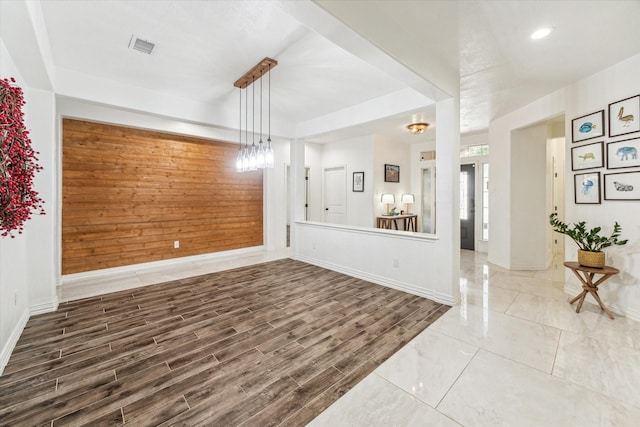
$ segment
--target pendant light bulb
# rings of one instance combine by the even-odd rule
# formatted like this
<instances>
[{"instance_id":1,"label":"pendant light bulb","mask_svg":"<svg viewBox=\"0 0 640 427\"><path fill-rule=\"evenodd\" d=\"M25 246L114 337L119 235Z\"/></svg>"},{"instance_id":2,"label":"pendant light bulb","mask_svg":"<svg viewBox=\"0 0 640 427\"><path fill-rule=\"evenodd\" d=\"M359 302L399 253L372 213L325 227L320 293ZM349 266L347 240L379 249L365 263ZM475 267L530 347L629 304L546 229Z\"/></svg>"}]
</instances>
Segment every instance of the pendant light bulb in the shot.
<instances>
[{"instance_id":1,"label":"pendant light bulb","mask_svg":"<svg viewBox=\"0 0 640 427\"><path fill-rule=\"evenodd\" d=\"M271 144L271 139L269 136L267 147L265 151L265 167L268 168L274 168L274 155L273 150Z\"/></svg>"},{"instance_id":2,"label":"pendant light bulb","mask_svg":"<svg viewBox=\"0 0 640 427\"><path fill-rule=\"evenodd\" d=\"M239 172L243 172L243 157L242 148L239 148L238 153L236 160L236 171Z\"/></svg>"},{"instance_id":3,"label":"pendant light bulb","mask_svg":"<svg viewBox=\"0 0 640 427\"><path fill-rule=\"evenodd\" d=\"M249 155L249 170L253 171L257 170L257 155L255 143L253 143Z\"/></svg>"},{"instance_id":4,"label":"pendant light bulb","mask_svg":"<svg viewBox=\"0 0 640 427\"><path fill-rule=\"evenodd\" d=\"M262 139L260 139L257 152L257 167L261 169L265 168L266 160L265 155L266 155L263 142Z\"/></svg>"},{"instance_id":5,"label":"pendant light bulb","mask_svg":"<svg viewBox=\"0 0 640 427\"><path fill-rule=\"evenodd\" d=\"M247 148L246 147L243 151L243 171L249 171L250 169L249 149Z\"/></svg>"}]
</instances>

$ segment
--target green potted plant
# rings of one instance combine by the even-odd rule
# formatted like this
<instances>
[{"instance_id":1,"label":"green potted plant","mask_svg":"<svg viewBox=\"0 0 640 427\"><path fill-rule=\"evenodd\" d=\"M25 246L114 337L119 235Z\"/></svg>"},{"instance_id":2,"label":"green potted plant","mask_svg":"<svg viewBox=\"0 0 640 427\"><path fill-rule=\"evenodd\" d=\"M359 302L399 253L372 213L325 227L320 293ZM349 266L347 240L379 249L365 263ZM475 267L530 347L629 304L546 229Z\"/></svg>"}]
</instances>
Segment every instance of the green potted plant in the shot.
<instances>
[{"instance_id":1,"label":"green potted plant","mask_svg":"<svg viewBox=\"0 0 640 427\"><path fill-rule=\"evenodd\" d=\"M601 227L597 227L587 230L586 226L586 222L582 221L569 226L557 218L557 213L551 213L549 219L549 221L552 226L554 231L564 234L572 238L579 248L578 253L578 263L583 266L601 268L605 266L605 254L602 250L607 247L614 245L625 245L629 240L618 240L621 234L621 227L616 221L610 236L600 236Z\"/></svg>"}]
</instances>

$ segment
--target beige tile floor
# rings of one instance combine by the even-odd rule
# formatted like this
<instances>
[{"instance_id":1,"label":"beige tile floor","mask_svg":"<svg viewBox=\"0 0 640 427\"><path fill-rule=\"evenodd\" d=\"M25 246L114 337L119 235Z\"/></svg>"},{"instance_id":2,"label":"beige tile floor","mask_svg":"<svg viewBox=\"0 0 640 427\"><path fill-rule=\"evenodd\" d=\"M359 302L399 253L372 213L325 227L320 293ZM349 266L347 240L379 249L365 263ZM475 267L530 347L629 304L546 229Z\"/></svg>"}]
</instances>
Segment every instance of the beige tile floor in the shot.
<instances>
[{"instance_id":1,"label":"beige tile floor","mask_svg":"<svg viewBox=\"0 0 640 427\"><path fill-rule=\"evenodd\" d=\"M565 271L560 261L546 271L509 271L487 263L486 255L462 250L460 287L462 301L394 355L312 422L311 426L551 426L639 426L640 419L640 323L618 316L612 321L595 305L586 303L578 315L568 302L569 296L564 291Z\"/></svg>"},{"instance_id":2,"label":"beige tile floor","mask_svg":"<svg viewBox=\"0 0 640 427\"><path fill-rule=\"evenodd\" d=\"M545 271L510 271L487 263L485 254L462 250L460 288L463 302L450 310L313 421L312 426L633 426L640 425L640 323L618 316L612 321L587 299L580 314L575 313L575 307L568 304L569 295L564 292L566 272L560 261ZM66 279L59 291L59 300L64 301L248 265L288 257L288 251L254 253L107 275L101 277Z\"/></svg>"}]
</instances>

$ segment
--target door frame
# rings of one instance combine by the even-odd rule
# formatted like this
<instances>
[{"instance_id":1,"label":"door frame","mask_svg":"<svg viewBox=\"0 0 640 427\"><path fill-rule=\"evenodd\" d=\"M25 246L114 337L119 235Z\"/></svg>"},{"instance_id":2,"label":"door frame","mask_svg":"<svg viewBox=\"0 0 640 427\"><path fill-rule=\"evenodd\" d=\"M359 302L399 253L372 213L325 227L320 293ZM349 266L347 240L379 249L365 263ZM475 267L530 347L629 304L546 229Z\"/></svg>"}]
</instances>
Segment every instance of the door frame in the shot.
<instances>
[{"instance_id":1,"label":"door frame","mask_svg":"<svg viewBox=\"0 0 640 427\"><path fill-rule=\"evenodd\" d=\"M473 165L474 173L474 222L474 245L474 252L477 252L479 247L479 242L482 236L481 232L482 226L482 214L478 215L478 200L482 201L482 180L481 174L479 180L479 170L482 170L479 166L483 163L476 160L464 161L460 162L460 167L464 166Z\"/></svg>"}]
</instances>

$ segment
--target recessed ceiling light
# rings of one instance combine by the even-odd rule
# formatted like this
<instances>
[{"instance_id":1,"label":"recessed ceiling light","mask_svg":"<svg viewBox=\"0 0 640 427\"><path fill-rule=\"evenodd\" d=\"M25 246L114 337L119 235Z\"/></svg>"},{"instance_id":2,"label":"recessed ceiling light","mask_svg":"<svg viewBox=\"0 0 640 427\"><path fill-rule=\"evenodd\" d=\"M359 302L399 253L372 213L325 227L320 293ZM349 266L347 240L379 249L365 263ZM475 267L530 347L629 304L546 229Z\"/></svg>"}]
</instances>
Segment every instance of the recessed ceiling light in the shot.
<instances>
[{"instance_id":1,"label":"recessed ceiling light","mask_svg":"<svg viewBox=\"0 0 640 427\"><path fill-rule=\"evenodd\" d=\"M548 36L553 31L553 27L544 27L537 30L531 34L530 38L534 40L542 39L543 38Z\"/></svg>"}]
</instances>

